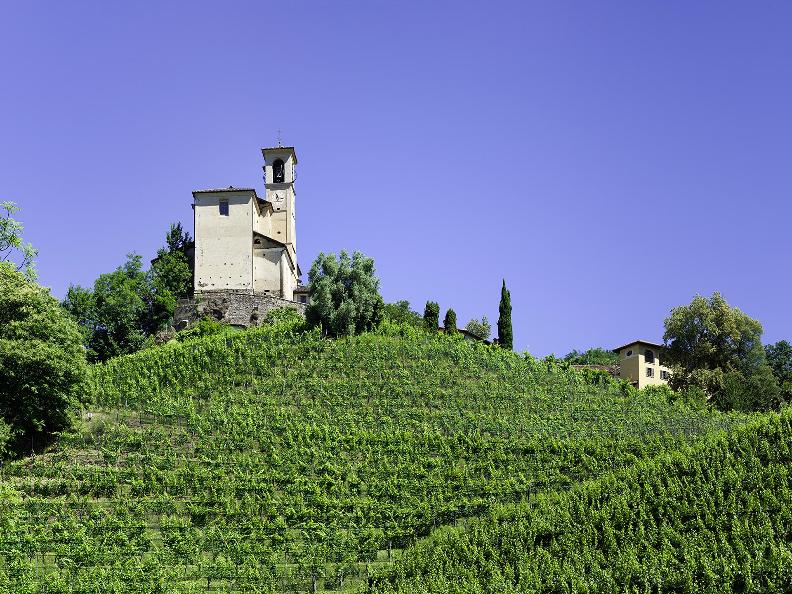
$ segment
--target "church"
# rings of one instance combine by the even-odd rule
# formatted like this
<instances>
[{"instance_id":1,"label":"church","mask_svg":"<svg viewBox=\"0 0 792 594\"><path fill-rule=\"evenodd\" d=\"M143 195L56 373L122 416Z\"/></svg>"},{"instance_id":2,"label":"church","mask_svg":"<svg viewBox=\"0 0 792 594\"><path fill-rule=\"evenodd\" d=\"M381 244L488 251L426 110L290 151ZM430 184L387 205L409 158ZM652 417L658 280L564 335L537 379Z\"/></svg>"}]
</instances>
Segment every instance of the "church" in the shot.
<instances>
[{"instance_id":1,"label":"church","mask_svg":"<svg viewBox=\"0 0 792 594\"><path fill-rule=\"evenodd\" d=\"M277 146L262 149L265 196L259 197L255 189L233 187L193 191L194 231L194 298L180 303L174 315L174 324L182 327L208 315L231 324L241 326L255 325L267 310L285 306L303 310L308 296L307 288L300 285L301 272L297 257L295 204L296 195L294 186L297 158L294 147Z\"/></svg>"},{"instance_id":2,"label":"church","mask_svg":"<svg viewBox=\"0 0 792 594\"><path fill-rule=\"evenodd\" d=\"M292 301L301 275L297 259L294 181L297 159L294 147L263 148L265 196L260 198L254 188L236 188L197 190L193 192L194 206L195 268L194 289L195 295L216 291L232 291L266 294Z\"/></svg>"}]
</instances>

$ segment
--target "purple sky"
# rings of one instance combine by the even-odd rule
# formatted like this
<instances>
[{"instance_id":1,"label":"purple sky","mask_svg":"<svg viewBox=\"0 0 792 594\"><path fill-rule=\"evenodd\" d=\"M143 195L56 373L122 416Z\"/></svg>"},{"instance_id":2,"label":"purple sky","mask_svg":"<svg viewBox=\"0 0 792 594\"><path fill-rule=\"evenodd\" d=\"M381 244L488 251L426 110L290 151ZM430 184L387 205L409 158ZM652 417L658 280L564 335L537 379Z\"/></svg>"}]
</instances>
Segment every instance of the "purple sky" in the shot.
<instances>
[{"instance_id":1,"label":"purple sky","mask_svg":"<svg viewBox=\"0 0 792 594\"><path fill-rule=\"evenodd\" d=\"M0 0L0 198L18 202L28 238L39 250L40 281L61 298L70 283L89 285L98 274L116 268L131 250L152 258L170 222L181 220L192 230L191 189L232 185L262 188L260 147L274 144L278 127L299 155L297 219L300 262L306 273L318 251L361 250L375 259L385 300L408 299L419 312L428 298L456 309L460 323L485 313L495 323L502 276L512 292L515 347L541 355L597 346L615 347L634 338L661 339L663 320L672 307L716 290L764 324L766 342L791 337L789 253L792 135L792 4L780 2L412 2L25 2Z\"/></svg>"}]
</instances>

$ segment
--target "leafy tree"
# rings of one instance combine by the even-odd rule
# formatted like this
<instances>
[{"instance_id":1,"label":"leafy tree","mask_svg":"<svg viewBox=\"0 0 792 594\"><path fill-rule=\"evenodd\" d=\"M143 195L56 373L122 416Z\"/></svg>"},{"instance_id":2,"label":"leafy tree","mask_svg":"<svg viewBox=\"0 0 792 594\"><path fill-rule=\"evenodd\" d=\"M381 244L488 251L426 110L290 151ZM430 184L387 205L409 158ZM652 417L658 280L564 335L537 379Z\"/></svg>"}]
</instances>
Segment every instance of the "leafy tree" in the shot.
<instances>
[{"instance_id":1,"label":"leafy tree","mask_svg":"<svg viewBox=\"0 0 792 594\"><path fill-rule=\"evenodd\" d=\"M321 327L324 334L332 336L351 335L371 330L378 325L382 317L384 304L379 291L379 279L375 276L374 260L357 251L350 257L346 251L342 251L340 255L320 253L309 272L309 287L310 301L306 309L306 318L309 324Z\"/></svg>"},{"instance_id":2,"label":"leafy tree","mask_svg":"<svg viewBox=\"0 0 792 594\"><path fill-rule=\"evenodd\" d=\"M63 304L82 329L89 360L94 361L103 361L115 356L134 352L147 345L158 344L159 340L147 341L147 338L166 328L170 323L178 299L190 296L193 276L191 252L193 245L190 235L182 230L181 224L171 224L165 239L167 244L158 251L149 271L144 271L141 256L134 254L129 254L125 263L113 272L100 275L91 289L75 285L70 286Z\"/></svg>"},{"instance_id":3,"label":"leafy tree","mask_svg":"<svg viewBox=\"0 0 792 594\"><path fill-rule=\"evenodd\" d=\"M499 308L499 316L497 324L498 330L498 344L503 348L509 350L513 350L513 334L511 316L511 302L510 293L506 288L505 279L503 279Z\"/></svg>"},{"instance_id":4,"label":"leafy tree","mask_svg":"<svg viewBox=\"0 0 792 594\"><path fill-rule=\"evenodd\" d=\"M765 346L765 352L767 361L782 391L783 399L788 402L792 399L792 344L785 340L773 344Z\"/></svg>"},{"instance_id":5,"label":"leafy tree","mask_svg":"<svg viewBox=\"0 0 792 594\"><path fill-rule=\"evenodd\" d=\"M391 303L385 304L383 308L383 319L400 324L407 324L411 326L423 328L424 324L423 320L419 314L411 309L409 302L404 300Z\"/></svg>"},{"instance_id":6,"label":"leafy tree","mask_svg":"<svg viewBox=\"0 0 792 594\"><path fill-rule=\"evenodd\" d=\"M78 399L79 387L87 371L79 328L60 307L48 290L32 282L12 265L4 262L0 267L0 416L13 431L13 445L18 451L31 443L30 439L40 439L69 426L71 418L70 412Z\"/></svg>"},{"instance_id":7,"label":"leafy tree","mask_svg":"<svg viewBox=\"0 0 792 594\"><path fill-rule=\"evenodd\" d=\"M444 319L443 325L445 332L449 334L457 332L457 317L455 312L453 309L449 308L446 313Z\"/></svg>"},{"instance_id":8,"label":"leafy tree","mask_svg":"<svg viewBox=\"0 0 792 594\"><path fill-rule=\"evenodd\" d=\"M77 286L69 286L63 305L82 328L89 360L94 361L103 361L112 357L137 351L143 346L147 337L158 329L151 316L153 297L148 275L142 269L141 256L129 253L126 263L113 272L100 275L95 282L92 290Z\"/></svg>"},{"instance_id":9,"label":"leafy tree","mask_svg":"<svg viewBox=\"0 0 792 594\"><path fill-rule=\"evenodd\" d=\"M423 318L426 329L430 331L437 331L439 324L439 304L433 301L427 301L425 305L424 315Z\"/></svg>"},{"instance_id":10,"label":"leafy tree","mask_svg":"<svg viewBox=\"0 0 792 594\"><path fill-rule=\"evenodd\" d=\"M619 363L619 355L607 349L596 347L582 352L574 350L565 355L564 360L573 365L613 365Z\"/></svg>"},{"instance_id":11,"label":"leafy tree","mask_svg":"<svg viewBox=\"0 0 792 594\"><path fill-rule=\"evenodd\" d=\"M152 262L148 281L151 287L151 326L158 329L168 324L172 318L178 299L186 298L192 295L193 281L193 259L188 256L194 245L189 233L184 232L180 223L171 224L166 237L166 246L158 250L157 256Z\"/></svg>"},{"instance_id":12,"label":"leafy tree","mask_svg":"<svg viewBox=\"0 0 792 594\"><path fill-rule=\"evenodd\" d=\"M7 263L14 266L17 271L21 271L28 280L35 280L36 276L34 261L37 251L30 243L24 243L22 236L23 224L13 219L12 215L19 211L19 207L15 203L8 201L0 202L0 211L0 262Z\"/></svg>"},{"instance_id":13,"label":"leafy tree","mask_svg":"<svg viewBox=\"0 0 792 594\"><path fill-rule=\"evenodd\" d=\"M664 339L667 345L665 359L672 366L671 385L675 390L686 390L693 385L701 389L721 409L762 410L778 407L780 400L780 390L770 368L766 362L764 349L761 343L762 325L735 307L731 307L717 291L710 297L696 296L690 305L674 308L665 322Z\"/></svg>"},{"instance_id":14,"label":"leafy tree","mask_svg":"<svg viewBox=\"0 0 792 594\"><path fill-rule=\"evenodd\" d=\"M483 316L481 320L472 319L466 324L465 329L472 334L484 340L488 340L491 333L491 326L486 316Z\"/></svg>"}]
</instances>

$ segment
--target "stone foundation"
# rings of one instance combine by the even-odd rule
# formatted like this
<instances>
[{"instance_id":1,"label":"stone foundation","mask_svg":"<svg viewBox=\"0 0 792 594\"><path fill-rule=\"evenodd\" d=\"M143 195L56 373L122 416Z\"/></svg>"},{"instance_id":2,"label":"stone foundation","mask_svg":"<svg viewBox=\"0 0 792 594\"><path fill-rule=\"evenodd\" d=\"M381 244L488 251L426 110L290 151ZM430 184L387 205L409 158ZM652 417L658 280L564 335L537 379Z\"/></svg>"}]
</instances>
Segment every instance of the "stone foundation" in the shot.
<instances>
[{"instance_id":1,"label":"stone foundation","mask_svg":"<svg viewBox=\"0 0 792 594\"><path fill-rule=\"evenodd\" d=\"M304 315L306 305L265 294L256 294L227 291L214 292L197 294L193 299L180 300L174 312L174 325L176 329L182 329L206 317L227 323L234 326L243 327L258 326L269 311L282 307L288 307L294 309Z\"/></svg>"}]
</instances>

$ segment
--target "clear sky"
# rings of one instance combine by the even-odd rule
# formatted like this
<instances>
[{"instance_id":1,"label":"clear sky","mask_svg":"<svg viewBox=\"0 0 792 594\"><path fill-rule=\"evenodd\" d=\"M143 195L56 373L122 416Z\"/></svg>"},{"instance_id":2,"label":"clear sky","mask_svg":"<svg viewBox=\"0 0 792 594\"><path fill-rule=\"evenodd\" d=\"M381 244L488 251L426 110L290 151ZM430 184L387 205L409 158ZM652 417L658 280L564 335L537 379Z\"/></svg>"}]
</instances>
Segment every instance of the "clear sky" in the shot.
<instances>
[{"instance_id":1,"label":"clear sky","mask_svg":"<svg viewBox=\"0 0 792 594\"><path fill-rule=\"evenodd\" d=\"M274 145L278 128L299 156L297 211L299 258L305 272L319 251L359 250L375 258L385 300L408 299L419 312L428 298L455 309L461 324L484 313L495 323L502 277L512 293L515 348L541 355L597 346L614 347L635 338L658 340L669 309L715 290L764 324L766 342L791 337L789 260L792 166L792 4L783 2L425 2L54 2L0 1L0 198L18 202L28 238L39 250L40 281L61 298L70 283L85 284L120 265L129 251L152 258L172 220L192 228L191 190L207 187L252 186L262 190L260 147Z\"/></svg>"}]
</instances>

